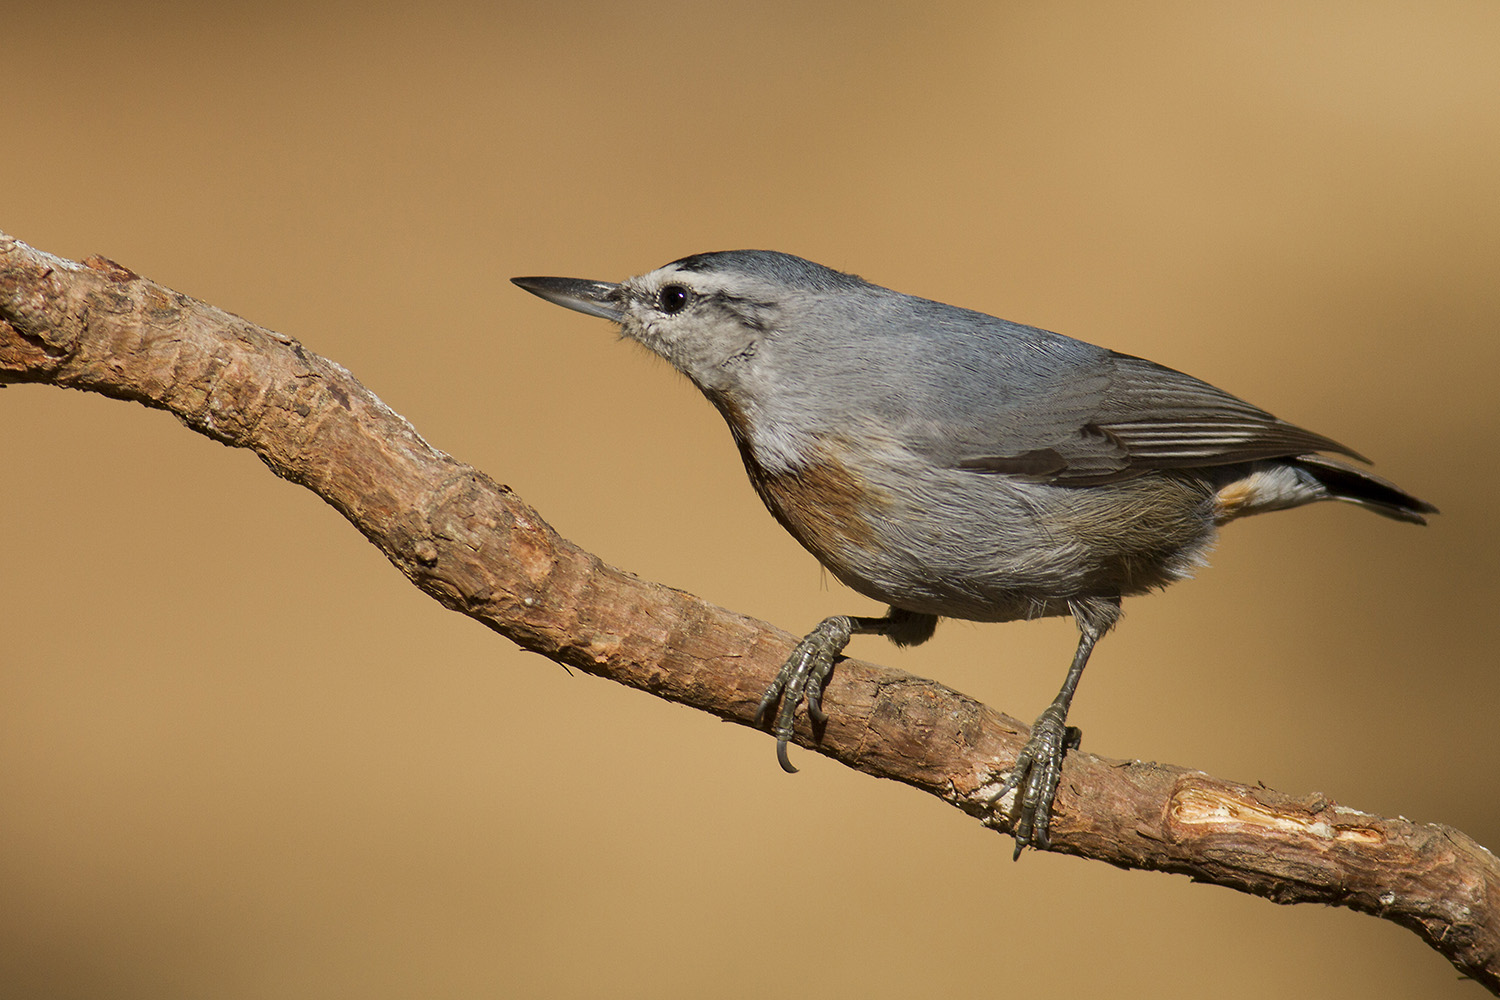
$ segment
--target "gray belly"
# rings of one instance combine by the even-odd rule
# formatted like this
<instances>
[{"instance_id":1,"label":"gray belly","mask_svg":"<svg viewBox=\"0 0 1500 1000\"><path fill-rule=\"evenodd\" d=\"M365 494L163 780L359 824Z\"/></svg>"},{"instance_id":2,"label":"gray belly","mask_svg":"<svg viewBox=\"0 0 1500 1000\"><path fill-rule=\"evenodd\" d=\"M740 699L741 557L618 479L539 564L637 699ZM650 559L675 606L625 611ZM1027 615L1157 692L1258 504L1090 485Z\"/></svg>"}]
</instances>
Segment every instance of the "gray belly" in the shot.
<instances>
[{"instance_id":1,"label":"gray belly","mask_svg":"<svg viewBox=\"0 0 1500 1000\"><path fill-rule=\"evenodd\" d=\"M1155 472L1118 483L1080 487L1035 484L978 472L929 468L920 476L874 465L868 478L856 480L841 463L814 463L796 473L756 480L756 489L780 521L842 582L867 596L910 611L980 621L1002 621L1068 613L1068 600L1129 596L1157 588L1188 575L1200 562L1214 535L1214 487L1205 477L1188 472Z\"/></svg>"}]
</instances>

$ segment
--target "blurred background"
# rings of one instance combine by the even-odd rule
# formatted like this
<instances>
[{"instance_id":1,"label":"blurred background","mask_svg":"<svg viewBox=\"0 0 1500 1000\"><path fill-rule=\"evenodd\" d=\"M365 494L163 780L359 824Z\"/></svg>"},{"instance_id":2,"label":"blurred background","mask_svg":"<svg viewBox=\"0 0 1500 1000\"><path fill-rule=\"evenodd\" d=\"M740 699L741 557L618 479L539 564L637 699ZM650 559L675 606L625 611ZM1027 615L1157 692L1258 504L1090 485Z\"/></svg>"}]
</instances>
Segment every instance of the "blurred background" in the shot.
<instances>
[{"instance_id":1,"label":"blurred background","mask_svg":"<svg viewBox=\"0 0 1500 1000\"><path fill-rule=\"evenodd\" d=\"M610 562L800 633L826 614L879 610L826 576L755 500L721 420L687 382L597 321L559 310L508 285L516 273L619 279L695 251L756 246L791 251L895 288L1033 323L1186 370L1377 458L1377 469L1445 511L1424 531L1332 504L1234 524L1199 578L1128 605L1073 705L1088 750L1166 761L1388 815L1446 823L1500 846L1500 675L1492 642L1500 579L1493 436L1500 417L1500 7L1493 0L959 4L575 4L482 5L8 4L0 230L72 259L95 253L291 336L349 368L434 443L516 489L562 532ZM1478 996L1409 931L1348 911L1274 904L1174 877L1028 853L931 798L793 750L802 774L780 772L770 739L526 655L413 590L331 507L156 411L47 386L0 391L0 804L0 994L31 997L227 997L937 995L1036 989L1074 996ZM857 638L852 653L932 677L1029 720L1056 692L1077 634L1069 623L948 624L916 651Z\"/></svg>"}]
</instances>

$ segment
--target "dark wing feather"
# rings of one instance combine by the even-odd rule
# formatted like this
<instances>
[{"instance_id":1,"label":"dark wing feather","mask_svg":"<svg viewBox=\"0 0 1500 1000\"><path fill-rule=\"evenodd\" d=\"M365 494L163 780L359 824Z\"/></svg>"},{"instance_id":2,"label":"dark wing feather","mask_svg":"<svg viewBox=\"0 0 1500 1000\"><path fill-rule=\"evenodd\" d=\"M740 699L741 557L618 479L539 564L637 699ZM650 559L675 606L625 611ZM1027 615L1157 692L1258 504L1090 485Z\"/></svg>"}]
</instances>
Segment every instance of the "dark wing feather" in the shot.
<instances>
[{"instance_id":1,"label":"dark wing feather","mask_svg":"<svg viewBox=\"0 0 1500 1000\"><path fill-rule=\"evenodd\" d=\"M1108 352L1099 362L1109 372L1107 382L1092 400L1088 415L1077 422L1053 424L1048 434L1033 434L1014 444L1027 446L1008 453L966 456L958 463L961 468L1013 475L1037 481L1082 485L1132 478L1150 470L1224 465L1255 460L1320 452L1340 453L1364 461L1362 456L1335 441L1291 424L1191 376L1134 356Z\"/></svg>"}]
</instances>

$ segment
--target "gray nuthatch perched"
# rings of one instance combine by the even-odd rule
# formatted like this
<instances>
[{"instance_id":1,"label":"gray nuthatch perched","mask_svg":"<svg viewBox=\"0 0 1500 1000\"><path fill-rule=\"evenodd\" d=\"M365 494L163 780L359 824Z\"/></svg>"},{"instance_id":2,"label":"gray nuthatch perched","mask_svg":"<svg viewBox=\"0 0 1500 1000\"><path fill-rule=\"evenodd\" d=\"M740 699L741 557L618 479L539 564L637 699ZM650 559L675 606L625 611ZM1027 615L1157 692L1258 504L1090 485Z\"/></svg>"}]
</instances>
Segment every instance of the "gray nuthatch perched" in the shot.
<instances>
[{"instance_id":1,"label":"gray nuthatch perched","mask_svg":"<svg viewBox=\"0 0 1500 1000\"><path fill-rule=\"evenodd\" d=\"M1397 520L1420 523L1437 508L1323 451L1364 459L1328 437L1301 429L1195 378L1148 361L981 313L903 294L797 257L769 251L748 250L695 254L619 284L557 277L515 278L515 284L554 303L620 324L623 334L659 354L692 380L725 417L755 490L777 520L844 584L891 607L884 617L830 616L798 644L761 701L757 719L770 718L783 768L798 703L820 724L822 687L852 634L881 634L904 646L928 640L941 616L991 622L1071 614L1082 635L1063 685L1036 725L995 800L1016 789L1013 823L1017 856L1028 843L1044 850L1063 759L1081 735L1065 721L1071 700L1092 648L1119 618L1121 598L1168 585L1201 564L1219 526L1238 517L1330 499L1347 501Z\"/></svg>"}]
</instances>

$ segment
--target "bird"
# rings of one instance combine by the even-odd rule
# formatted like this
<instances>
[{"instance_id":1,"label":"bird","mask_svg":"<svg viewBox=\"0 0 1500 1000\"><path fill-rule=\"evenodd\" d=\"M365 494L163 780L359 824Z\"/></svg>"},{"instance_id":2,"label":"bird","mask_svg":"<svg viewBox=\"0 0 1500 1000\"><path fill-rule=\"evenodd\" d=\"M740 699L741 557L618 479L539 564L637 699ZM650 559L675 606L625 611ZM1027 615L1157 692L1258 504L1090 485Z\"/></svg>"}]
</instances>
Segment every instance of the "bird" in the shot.
<instances>
[{"instance_id":1,"label":"bird","mask_svg":"<svg viewBox=\"0 0 1500 1000\"><path fill-rule=\"evenodd\" d=\"M1181 371L1039 328L896 291L791 254L764 249L696 253L621 282L522 276L512 282L547 301L618 324L623 335L665 359L698 387L727 423L753 488L777 521L843 584L889 607L884 616L828 616L796 645L759 704L755 719L775 735L780 766L794 772L787 750L798 705L821 727L823 686L853 634L877 634L906 647L931 638L941 617L988 623L1071 615L1080 638L1058 695L1041 713L991 805L1016 792L1008 816L1018 858L1025 847L1046 850L1064 757L1080 745L1081 731L1067 723L1071 702L1095 646L1120 618L1122 600L1167 586L1202 565L1221 525L1242 517L1327 500L1345 501L1394 520L1422 524L1438 508L1349 462L1369 460L1331 438L1306 430Z\"/></svg>"}]
</instances>

